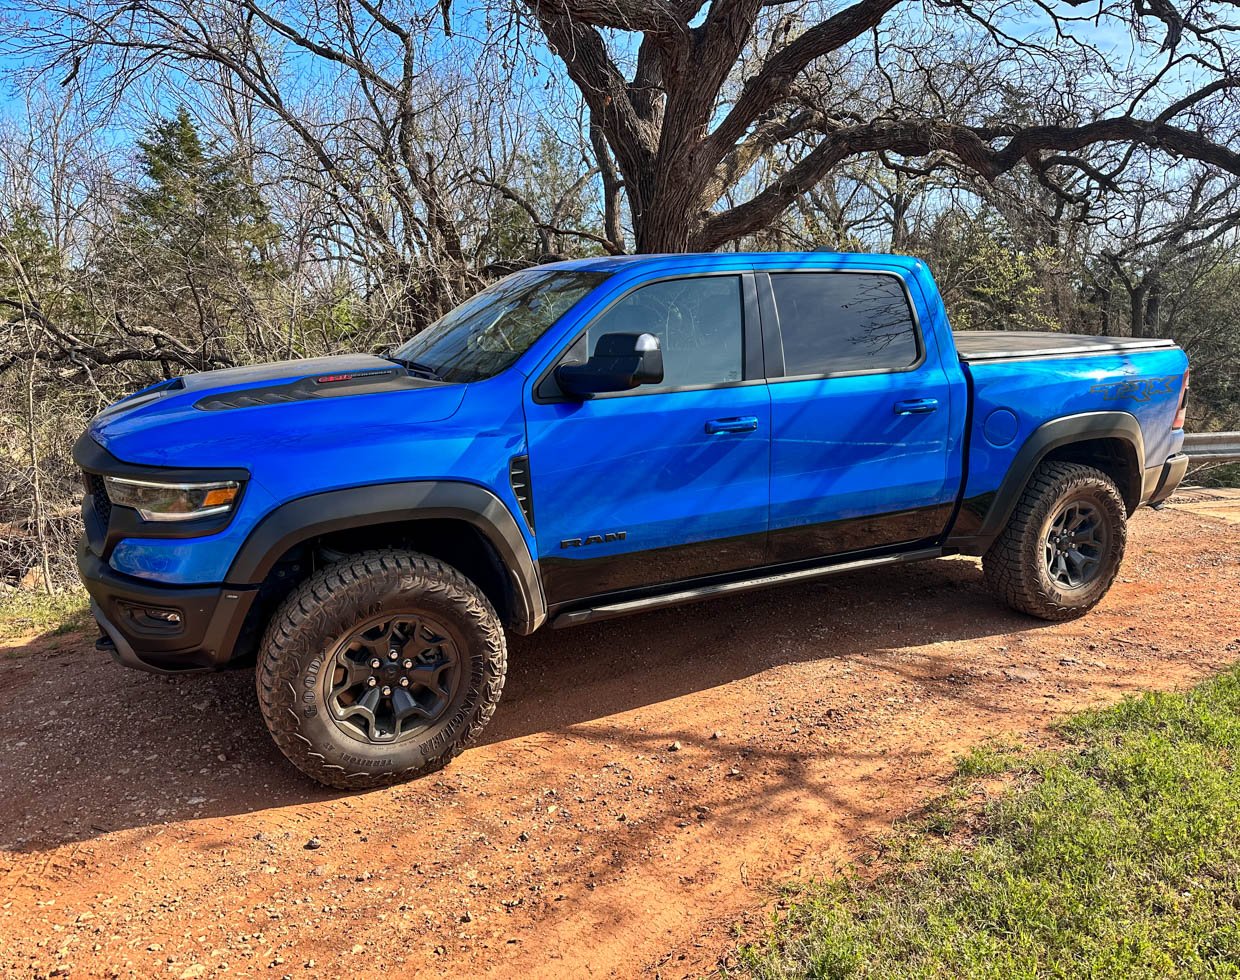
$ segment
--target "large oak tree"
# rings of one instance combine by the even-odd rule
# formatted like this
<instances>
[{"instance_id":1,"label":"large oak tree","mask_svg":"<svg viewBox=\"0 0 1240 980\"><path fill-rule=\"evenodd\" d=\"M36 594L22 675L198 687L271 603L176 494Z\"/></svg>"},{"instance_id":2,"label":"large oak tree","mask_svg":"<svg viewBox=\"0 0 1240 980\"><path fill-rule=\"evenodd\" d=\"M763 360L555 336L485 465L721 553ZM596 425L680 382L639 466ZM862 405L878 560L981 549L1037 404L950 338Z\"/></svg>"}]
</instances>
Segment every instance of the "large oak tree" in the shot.
<instances>
[{"instance_id":1,"label":"large oak tree","mask_svg":"<svg viewBox=\"0 0 1240 980\"><path fill-rule=\"evenodd\" d=\"M879 154L894 167L953 168L989 182L1025 163L1052 187L1071 170L1105 187L1138 147L1153 149L1172 166L1177 158L1197 160L1240 175L1237 55L1233 44L1240 12L1232 0L1193 0L1180 10L1169 0L1132 0L1131 7L1086 0L975 3L970 0L863 0L847 5L769 0L525 0L523 12L542 34L590 109L592 122L612 152L627 195L638 251L710 250L762 229L843 162L862 154ZM780 166L754 169L762 158L778 160ZM1094 147L1110 148L1099 161Z\"/></svg>"},{"instance_id":2,"label":"large oak tree","mask_svg":"<svg viewBox=\"0 0 1240 980\"><path fill-rule=\"evenodd\" d=\"M1136 153L1158 155L1173 182L1177 160L1188 159L1240 176L1239 0L846 0L478 0L486 14L439 0L2 0L23 10L9 19L21 51L72 83L89 76L94 93L159 71L166 80L178 75L227 99L239 98L288 127L338 216L337 244L391 279L422 279L416 293L429 311L452 302L481 249L467 246L493 197L465 204L468 189L484 187L528 210L545 238L563 232L554 207L543 216L512 185L512 154L479 172L477 157L494 153L493 137L536 110L538 100L513 96L544 81L523 71L525 54L550 51L550 71L568 79L588 111L595 173L604 197L603 235L576 233L614 252L711 250L761 231L840 168L866 155L907 174L951 169L960 179L992 182L1025 165L1050 189L1110 187ZM487 70L463 66L447 94L439 67L457 46L464 57L499 51ZM626 197L632 242L624 232L619 195ZM313 72L325 80L318 92L304 81Z\"/></svg>"}]
</instances>

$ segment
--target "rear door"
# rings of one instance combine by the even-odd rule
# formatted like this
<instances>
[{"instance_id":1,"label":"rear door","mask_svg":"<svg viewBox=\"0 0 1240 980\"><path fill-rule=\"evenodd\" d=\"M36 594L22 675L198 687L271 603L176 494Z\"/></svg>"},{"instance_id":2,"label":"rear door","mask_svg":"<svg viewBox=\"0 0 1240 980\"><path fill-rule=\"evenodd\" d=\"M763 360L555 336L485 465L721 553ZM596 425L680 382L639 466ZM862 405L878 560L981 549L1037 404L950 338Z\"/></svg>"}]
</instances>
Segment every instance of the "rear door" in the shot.
<instances>
[{"instance_id":1,"label":"rear door","mask_svg":"<svg viewBox=\"0 0 1240 980\"><path fill-rule=\"evenodd\" d=\"M559 395L550 370L533 381L526 414L538 557L549 604L756 566L764 561L769 491L770 403L762 373L760 328L753 274L731 273L676 277L638 285L615 299L570 346L561 359L583 359L603 333L651 332L658 336L664 353L665 382L579 401Z\"/></svg>"},{"instance_id":2,"label":"rear door","mask_svg":"<svg viewBox=\"0 0 1240 980\"><path fill-rule=\"evenodd\" d=\"M952 427L949 383L930 336L923 336L908 289L899 274L869 271L774 271L758 277L766 323L772 408L771 511L768 557L771 562L792 561L900 545L934 538L945 530L952 509L957 479L949 478L948 463Z\"/></svg>"}]
</instances>

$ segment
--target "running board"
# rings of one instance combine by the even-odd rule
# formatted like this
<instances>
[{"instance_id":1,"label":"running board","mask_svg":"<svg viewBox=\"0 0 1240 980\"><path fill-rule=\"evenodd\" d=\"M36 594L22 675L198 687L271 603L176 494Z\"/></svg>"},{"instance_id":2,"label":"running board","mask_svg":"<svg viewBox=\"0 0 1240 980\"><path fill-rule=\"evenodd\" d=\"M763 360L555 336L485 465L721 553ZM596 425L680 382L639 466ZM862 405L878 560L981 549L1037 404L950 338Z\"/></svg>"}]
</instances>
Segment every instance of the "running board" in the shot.
<instances>
[{"instance_id":1,"label":"running board","mask_svg":"<svg viewBox=\"0 0 1240 980\"><path fill-rule=\"evenodd\" d=\"M858 570L913 562L941 557L945 553L940 546L919 550L822 566L817 566L741 580L703 586L680 591L560 613L552 620L551 627L556 629L579 625L740 593L790 584Z\"/></svg>"}]
</instances>

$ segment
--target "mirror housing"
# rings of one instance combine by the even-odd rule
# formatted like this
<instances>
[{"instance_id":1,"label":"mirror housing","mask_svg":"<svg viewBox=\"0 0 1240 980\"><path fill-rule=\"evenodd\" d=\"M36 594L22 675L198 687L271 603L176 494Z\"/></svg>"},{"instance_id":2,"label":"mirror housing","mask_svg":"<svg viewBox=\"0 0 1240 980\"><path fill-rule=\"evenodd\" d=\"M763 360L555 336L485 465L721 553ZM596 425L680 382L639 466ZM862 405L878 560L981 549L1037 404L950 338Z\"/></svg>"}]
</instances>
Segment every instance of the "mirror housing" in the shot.
<instances>
[{"instance_id":1,"label":"mirror housing","mask_svg":"<svg viewBox=\"0 0 1240 980\"><path fill-rule=\"evenodd\" d=\"M593 355L585 363L560 365L555 372L556 381L563 392L573 397L586 398L595 394L630 390L644 384L661 383L664 377L663 359L658 338L651 333L612 333L599 336Z\"/></svg>"}]
</instances>

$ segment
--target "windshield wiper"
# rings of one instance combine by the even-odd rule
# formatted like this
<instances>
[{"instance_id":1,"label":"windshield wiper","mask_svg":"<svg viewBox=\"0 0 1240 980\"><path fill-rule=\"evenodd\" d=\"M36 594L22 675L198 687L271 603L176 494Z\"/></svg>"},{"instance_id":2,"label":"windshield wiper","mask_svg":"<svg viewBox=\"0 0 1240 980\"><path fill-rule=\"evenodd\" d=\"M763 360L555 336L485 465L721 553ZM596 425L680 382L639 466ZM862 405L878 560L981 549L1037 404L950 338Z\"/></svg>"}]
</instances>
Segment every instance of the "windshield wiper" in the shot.
<instances>
[{"instance_id":1,"label":"windshield wiper","mask_svg":"<svg viewBox=\"0 0 1240 980\"><path fill-rule=\"evenodd\" d=\"M381 356L404 367L412 373L429 380L446 381L435 369L430 366L417 361L396 356L390 353Z\"/></svg>"}]
</instances>

